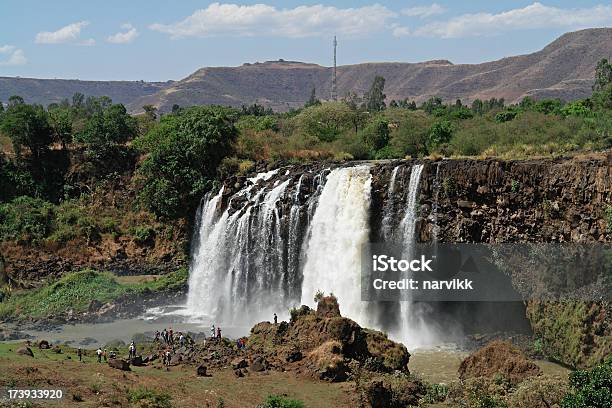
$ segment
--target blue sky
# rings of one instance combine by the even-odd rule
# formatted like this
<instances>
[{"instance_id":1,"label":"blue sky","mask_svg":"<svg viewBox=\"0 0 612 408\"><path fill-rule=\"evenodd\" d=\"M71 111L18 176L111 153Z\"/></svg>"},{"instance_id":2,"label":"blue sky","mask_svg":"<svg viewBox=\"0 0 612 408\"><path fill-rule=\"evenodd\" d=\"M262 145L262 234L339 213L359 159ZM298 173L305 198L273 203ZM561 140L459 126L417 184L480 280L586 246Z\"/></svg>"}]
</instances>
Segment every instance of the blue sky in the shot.
<instances>
[{"instance_id":1,"label":"blue sky","mask_svg":"<svg viewBox=\"0 0 612 408\"><path fill-rule=\"evenodd\" d=\"M66 0L42 1L0 1L0 76L55 78L151 80L181 79L202 66L231 66L280 58L331 65L331 39L336 32L339 41L338 64L386 61L416 62L434 59L448 59L455 63L475 63L538 50L565 32L588 27L612 26L612 6L609 1L444 1L362 1L276 1L270 0L215 2L188 0L177 1L147 0L109 0L103 1Z\"/></svg>"}]
</instances>

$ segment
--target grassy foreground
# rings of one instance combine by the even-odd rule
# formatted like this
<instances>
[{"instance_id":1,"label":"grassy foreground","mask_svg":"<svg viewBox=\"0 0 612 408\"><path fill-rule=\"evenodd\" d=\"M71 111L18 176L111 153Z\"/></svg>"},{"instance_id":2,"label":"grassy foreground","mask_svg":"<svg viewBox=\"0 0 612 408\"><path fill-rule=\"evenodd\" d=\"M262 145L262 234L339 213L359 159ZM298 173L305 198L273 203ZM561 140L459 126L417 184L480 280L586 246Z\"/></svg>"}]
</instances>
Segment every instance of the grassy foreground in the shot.
<instances>
[{"instance_id":1,"label":"grassy foreground","mask_svg":"<svg viewBox=\"0 0 612 408\"><path fill-rule=\"evenodd\" d=\"M101 272L88 269L66 275L52 284L33 290L16 291L8 294L8 299L0 303L0 319L22 319L26 317L36 319L59 313L65 312L70 309L75 313L86 311L90 303L95 300L103 303L112 302L123 296L136 296L154 292L170 291L179 289L187 283L187 269L181 269L169 274L145 280L134 280L119 278L108 272Z\"/></svg>"},{"instance_id":2,"label":"grassy foreground","mask_svg":"<svg viewBox=\"0 0 612 408\"><path fill-rule=\"evenodd\" d=\"M211 377L197 377L193 367L185 366L171 367L168 372L158 364L146 367L132 367L132 371L124 372L96 362L93 352L83 358L83 362L78 361L73 349L62 346L62 354L57 354L51 350L39 350L33 348L34 358L15 354L18 344L0 344L0 365L2 369L0 376L0 386L53 389L62 388L66 395L58 407L111 407L126 406L157 408L180 407L227 407L254 407L264 402L269 395L285 395L293 399L301 400L308 408L351 407L348 384L333 384L297 377L293 374L271 371L238 379L229 368L214 372Z\"/></svg>"}]
</instances>

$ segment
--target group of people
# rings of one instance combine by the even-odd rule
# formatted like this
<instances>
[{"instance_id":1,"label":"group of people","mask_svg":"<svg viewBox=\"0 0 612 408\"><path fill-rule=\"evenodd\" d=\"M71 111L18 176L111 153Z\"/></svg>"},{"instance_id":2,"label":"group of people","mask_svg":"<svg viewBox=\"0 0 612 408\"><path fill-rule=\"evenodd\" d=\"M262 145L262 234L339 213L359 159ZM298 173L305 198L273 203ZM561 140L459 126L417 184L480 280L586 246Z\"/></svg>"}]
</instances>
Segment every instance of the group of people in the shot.
<instances>
[{"instance_id":1,"label":"group of people","mask_svg":"<svg viewBox=\"0 0 612 408\"><path fill-rule=\"evenodd\" d=\"M154 341L157 342L163 341L167 345L175 345L175 342L179 342L178 343L181 348L187 344L187 337L181 332L175 333L172 328L165 329L165 327L162 331L156 330L155 335Z\"/></svg>"},{"instance_id":2,"label":"group of people","mask_svg":"<svg viewBox=\"0 0 612 408\"><path fill-rule=\"evenodd\" d=\"M211 338L215 338L220 339L222 338L222 334L221 336L222 331L220 327L215 328L215 327L214 323L213 323L210 330L211 332Z\"/></svg>"},{"instance_id":3,"label":"group of people","mask_svg":"<svg viewBox=\"0 0 612 408\"><path fill-rule=\"evenodd\" d=\"M156 330L154 340L157 343L164 342L166 346L161 353L164 365L169 368L172 359L172 355L176 342L181 347L187 345L190 339L181 332L175 333L172 328L164 328L162 331ZM105 363L109 358L115 358L116 354L113 350L108 354L106 349L97 348L96 352L97 360L100 364L104 359ZM210 329L211 339L216 339L220 340L222 337L222 331L220 327L215 327L214 322ZM128 347L129 357L131 359L135 358L137 354L136 344L133 340ZM243 337L236 340L236 345L238 349L246 349L246 339ZM82 361L83 350L79 348L76 353L80 361ZM275 312L274 317L274 324L278 324L278 318Z\"/></svg>"},{"instance_id":4,"label":"group of people","mask_svg":"<svg viewBox=\"0 0 612 408\"><path fill-rule=\"evenodd\" d=\"M110 352L107 352L107 349L103 349L99 348L96 351L97 363L101 363L103 359L106 363L110 357L110 359L116 358L116 352L111 350ZM78 348L77 353L77 355L79 359L79 361L82 361L83 352L81 348ZM130 352L130 359L131 357L131 350ZM134 349L135 351L135 347L134 345ZM135 357L135 353L134 351L134 355Z\"/></svg>"}]
</instances>

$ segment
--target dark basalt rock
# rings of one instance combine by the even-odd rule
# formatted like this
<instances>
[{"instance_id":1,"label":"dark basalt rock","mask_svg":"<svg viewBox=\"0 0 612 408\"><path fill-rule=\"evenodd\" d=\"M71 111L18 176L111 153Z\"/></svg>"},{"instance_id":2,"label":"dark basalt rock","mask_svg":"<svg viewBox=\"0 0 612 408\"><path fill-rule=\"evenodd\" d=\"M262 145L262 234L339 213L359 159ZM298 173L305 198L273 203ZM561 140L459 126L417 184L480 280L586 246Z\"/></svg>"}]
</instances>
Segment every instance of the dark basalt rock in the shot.
<instances>
[{"instance_id":1,"label":"dark basalt rock","mask_svg":"<svg viewBox=\"0 0 612 408\"><path fill-rule=\"evenodd\" d=\"M108 360L108 364L110 367L124 371L130 371L130 365L128 361L122 359L118 359L114 358L116 359L110 359Z\"/></svg>"}]
</instances>

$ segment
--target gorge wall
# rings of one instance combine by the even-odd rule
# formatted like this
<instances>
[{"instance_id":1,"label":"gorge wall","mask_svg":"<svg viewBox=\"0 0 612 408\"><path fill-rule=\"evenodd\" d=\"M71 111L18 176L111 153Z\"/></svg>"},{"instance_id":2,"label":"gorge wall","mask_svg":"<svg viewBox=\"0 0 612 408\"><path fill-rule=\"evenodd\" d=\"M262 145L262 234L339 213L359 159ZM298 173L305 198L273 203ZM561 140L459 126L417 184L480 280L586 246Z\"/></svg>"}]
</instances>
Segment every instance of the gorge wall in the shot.
<instances>
[{"instance_id":1,"label":"gorge wall","mask_svg":"<svg viewBox=\"0 0 612 408\"><path fill-rule=\"evenodd\" d=\"M345 164L341 163L285 166L271 170L262 168L256 176L229 178L217 193L206 196L198 213L189 284L188 309L190 314L210 317L225 324L246 325L301 304L312 304L314 295L319 290L337 295L344 313L361 324L384 330L412 347L440 342L444 338L475 331L521 330L530 325L547 354L574 366L588 365L610 352L611 340L609 305L604 302L587 304L588 313L572 302L484 303L457 302L432 304L408 302L361 302L359 284L359 251L363 243L393 239L410 244L414 242L612 242L609 215L612 196L611 155L592 158L525 161L474 160L402 161Z\"/></svg>"}]
</instances>

